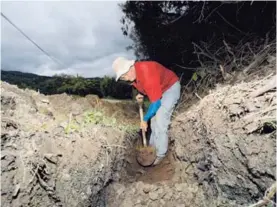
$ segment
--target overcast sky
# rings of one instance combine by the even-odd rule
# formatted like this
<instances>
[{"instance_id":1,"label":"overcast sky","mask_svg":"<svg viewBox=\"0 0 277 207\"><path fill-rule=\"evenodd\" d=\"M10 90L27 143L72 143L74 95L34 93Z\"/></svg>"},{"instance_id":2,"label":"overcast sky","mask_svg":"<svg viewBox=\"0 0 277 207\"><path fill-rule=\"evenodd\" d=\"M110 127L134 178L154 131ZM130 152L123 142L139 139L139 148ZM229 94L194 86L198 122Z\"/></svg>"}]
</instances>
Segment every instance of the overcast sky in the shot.
<instances>
[{"instance_id":1,"label":"overcast sky","mask_svg":"<svg viewBox=\"0 0 277 207\"><path fill-rule=\"evenodd\" d=\"M116 1L106 1L60 2L56 1L48 2L37 1L23 2L12 2L9 1L1 3L2 11L9 19L41 47L50 54L61 61L65 66L59 65L44 54L1 16L1 68L5 70L14 70L50 76L56 74L62 73L71 74L78 74L85 77L101 77L105 75L114 75L111 65L114 59L118 56L124 56L130 58L134 58L133 51L126 51L126 46L130 45L132 41L122 35L120 19L123 15L118 6Z\"/></svg>"}]
</instances>

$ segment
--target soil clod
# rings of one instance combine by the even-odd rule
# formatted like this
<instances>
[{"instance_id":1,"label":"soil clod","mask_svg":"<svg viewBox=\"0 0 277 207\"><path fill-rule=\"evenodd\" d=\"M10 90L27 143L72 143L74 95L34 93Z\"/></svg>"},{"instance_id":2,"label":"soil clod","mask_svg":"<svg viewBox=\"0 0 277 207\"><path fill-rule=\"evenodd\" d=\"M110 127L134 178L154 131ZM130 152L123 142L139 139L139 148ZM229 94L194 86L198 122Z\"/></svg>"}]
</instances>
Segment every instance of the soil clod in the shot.
<instances>
[{"instance_id":1,"label":"soil clod","mask_svg":"<svg viewBox=\"0 0 277 207\"><path fill-rule=\"evenodd\" d=\"M139 164L143 166L148 166L152 165L155 160L156 156L155 151L155 149L151 147L138 147L136 151L136 157Z\"/></svg>"}]
</instances>

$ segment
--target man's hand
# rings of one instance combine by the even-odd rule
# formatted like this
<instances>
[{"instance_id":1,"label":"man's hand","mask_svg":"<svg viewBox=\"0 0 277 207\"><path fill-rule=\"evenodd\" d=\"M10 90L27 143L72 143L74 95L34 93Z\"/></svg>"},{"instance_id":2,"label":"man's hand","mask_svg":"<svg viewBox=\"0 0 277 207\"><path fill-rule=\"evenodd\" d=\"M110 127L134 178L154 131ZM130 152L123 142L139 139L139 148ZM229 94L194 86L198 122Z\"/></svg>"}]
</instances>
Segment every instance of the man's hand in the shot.
<instances>
[{"instance_id":1,"label":"man's hand","mask_svg":"<svg viewBox=\"0 0 277 207\"><path fill-rule=\"evenodd\" d=\"M136 97L136 99L138 103L142 103L144 98L144 96L140 94L139 93Z\"/></svg>"},{"instance_id":2,"label":"man's hand","mask_svg":"<svg viewBox=\"0 0 277 207\"><path fill-rule=\"evenodd\" d=\"M142 120L140 127L140 128L146 132L148 127L148 126L147 122L143 121Z\"/></svg>"}]
</instances>

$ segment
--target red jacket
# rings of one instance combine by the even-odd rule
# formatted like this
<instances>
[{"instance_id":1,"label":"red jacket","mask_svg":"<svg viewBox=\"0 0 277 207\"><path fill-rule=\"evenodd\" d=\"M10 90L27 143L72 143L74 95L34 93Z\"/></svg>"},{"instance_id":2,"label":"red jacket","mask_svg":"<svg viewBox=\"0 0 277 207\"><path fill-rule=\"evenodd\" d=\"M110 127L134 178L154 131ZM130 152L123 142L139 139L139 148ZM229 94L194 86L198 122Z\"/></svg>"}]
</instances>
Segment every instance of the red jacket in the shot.
<instances>
[{"instance_id":1,"label":"red jacket","mask_svg":"<svg viewBox=\"0 0 277 207\"><path fill-rule=\"evenodd\" d=\"M134 64L134 65L136 73L136 80L132 85L141 93L148 96L149 100L152 102L154 102L161 98L163 93L175 83L179 80L179 79L175 73L158 63L154 61L139 61Z\"/></svg>"}]
</instances>

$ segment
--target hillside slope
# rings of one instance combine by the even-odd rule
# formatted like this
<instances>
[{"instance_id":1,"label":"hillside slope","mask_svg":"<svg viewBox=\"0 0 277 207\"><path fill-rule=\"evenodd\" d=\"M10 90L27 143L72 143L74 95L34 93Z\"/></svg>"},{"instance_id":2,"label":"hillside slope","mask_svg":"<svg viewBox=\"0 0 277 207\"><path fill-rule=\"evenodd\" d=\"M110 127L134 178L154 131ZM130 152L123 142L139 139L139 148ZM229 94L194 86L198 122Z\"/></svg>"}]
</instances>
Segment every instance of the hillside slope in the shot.
<instances>
[{"instance_id":1,"label":"hillside slope","mask_svg":"<svg viewBox=\"0 0 277 207\"><path fill-rule=\"evenodd\" d=\"M17 71L9 71L1 70L1 80L13 85L17 85L19 88L26 89L26 88L34 90L46 95L58 94L65 93L73 95L84 96L91 94L97 95L100 97L111 97L119 99L128 99L132 98L132 90L131 86L123 82L115 82L114 78L106 76L102 78L97 77L93 78L86 78L79 76L73 76L64 74L51 76L42 76L34 74Z\"/></svg>"}]
</instances>

